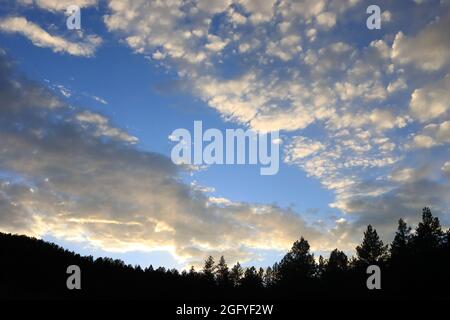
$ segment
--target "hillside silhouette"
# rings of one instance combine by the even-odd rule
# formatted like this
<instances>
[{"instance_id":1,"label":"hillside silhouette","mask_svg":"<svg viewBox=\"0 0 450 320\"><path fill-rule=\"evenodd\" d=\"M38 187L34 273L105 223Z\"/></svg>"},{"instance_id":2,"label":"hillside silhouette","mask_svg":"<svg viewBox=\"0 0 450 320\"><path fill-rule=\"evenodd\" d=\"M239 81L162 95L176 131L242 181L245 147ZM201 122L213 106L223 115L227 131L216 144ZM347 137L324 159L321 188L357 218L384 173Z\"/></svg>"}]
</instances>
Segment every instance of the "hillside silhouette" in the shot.
<instances>
[{"instance_id":1,"label":"hillside silhouette","mask_svg":"<svg viewBox=\"0 0 450 320\"><path fill-rule=\"evenodd\" d=\"M337 249L333 250L328 258L320 257L316 260L306 239L300 238L279 262L266 269L252 267L244 268L238 263L229 267L223 256L217 262L211 257L206 258L202 271L192 268L188 271L169 270L162 267L156 268L150 266L144 269L138 266L133 267L119 260L81 256L53 244L25 236L0 233L0 299L107 299L111 298L171 300L178 299L190 300L241 299L299 299L303 298L320 299L374 298L429 299L450 299L450 230L443 230L437 217L433 217L429 207L422 210L422 221L413 229L400 218L394 240L390 245L384 244L373 227L369 225L364 233L363 241L356 249L356 256L350 258L343 252ZM77 265L81 268L82 290L67 290L66 283L68 276L66 270L69 265ZM367 266L376 264L381 270L381 290L367 290L366 281L369 276L366 272Z\"/></svg>"}]
</instances>

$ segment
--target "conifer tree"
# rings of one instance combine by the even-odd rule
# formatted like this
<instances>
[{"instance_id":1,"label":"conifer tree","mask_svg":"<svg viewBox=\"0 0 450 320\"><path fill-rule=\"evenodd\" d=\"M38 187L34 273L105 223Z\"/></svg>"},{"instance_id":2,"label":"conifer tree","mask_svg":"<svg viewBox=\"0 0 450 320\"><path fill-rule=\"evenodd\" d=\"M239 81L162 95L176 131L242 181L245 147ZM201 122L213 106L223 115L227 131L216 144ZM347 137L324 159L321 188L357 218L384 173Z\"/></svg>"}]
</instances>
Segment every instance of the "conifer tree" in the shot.
<instances>
[{"instance_id":1,"label":"conifer tree","mask_svg":"<svg viewBox=\"0 0 450 320\"><path fill-rule=\"evenodd\" d=\"M205 278L209 281L214 281L214 273L216 268L214 258L211 256L209 256L205 261L205 263L203 269L203 274Z\"/></svg>"},{"instance_id":2,"label":"conifer tree","mask_svg":"<svg viewBox=\"0 0 450 320\"><path fill-rule=\"evenodd\" d=\"M421 253L429 251L438 248L442 243L444 238L444 234L441 228L441 226L438 218L433 216L429 207L425 207L422 212L422 220L417 226L415 234L413 238L413 244L415 251Z\"/></svg>"},{"instance_id":3,"label":"conifer tree","mask_svg":"<svg viewBox=\"0 0 450 320\"><path fill-rule=\"evenodd\" d=\"M362 244L356 247L357 256L359 262L368 265L376 264L384 261L387 256L388 246L383 244L383 241L379 237L375 229L370 225L368 225L367 229L364 233L364 236Z\"/></svg>"},{"instance_id":4,"label":"conifer tree","mask_svg":"<svg viewBox=\"0 0 450 320\"><path fill-rule=\"evenodd\" d=\"M327 264L326 267L327 272L333 272L346 271L348 267L348 258L344 252L337 249L334 249L330 254L330 256Z\"/></svg>"},{"instance_id":5,"label":"conifer tree","mask_svg":"<svg viewBox=\"0 0 450 320\"><path fill-rule=\"evenodd\" d=\"M410 245L411 235L411 227L409 227L403 219L399 219L398 223L398 227L393 241L390 248L391 258L394 259L402 257L407 253L408 247Z\"/></svg>"},{"instance_id":6,"label":"conifer tree","mask_svg":"<svg viewBox=\"0 0 450 320\"><path fill-rule=\"evenodd\" d=\"M221 256L221 257L218 264L216 270L217 268L216 275L218 284L222 287L228 287L230 284L230 272L225 260L224 256Z\"/></svg>"},{"instance_id":7,"label":"conifer tree","mask_svg":"<svg viewBox=\"0 0 450 320\"><path fill-rule=\"evenodd\" d=\"M314 256L309 251L310 247L308 242L302 236L301 239L295 242L292 248L284 257L280 263L279 269L279 273L281 278L284 282L294 282L299 279L303 279L312 278L315 272L315 265Z\"/></svg>"},{"instance_id":8,"label":"conifer tree","mask_svg":"<svg viewBox=\"0 0 450 320\"><path fill-rule=\"evenodd\" d=\"M230 272L230 279L231 283L234 287L238 287L243 276L244 272L239 262L237 262L232 268Z\"/></svg>"}]
</instances>

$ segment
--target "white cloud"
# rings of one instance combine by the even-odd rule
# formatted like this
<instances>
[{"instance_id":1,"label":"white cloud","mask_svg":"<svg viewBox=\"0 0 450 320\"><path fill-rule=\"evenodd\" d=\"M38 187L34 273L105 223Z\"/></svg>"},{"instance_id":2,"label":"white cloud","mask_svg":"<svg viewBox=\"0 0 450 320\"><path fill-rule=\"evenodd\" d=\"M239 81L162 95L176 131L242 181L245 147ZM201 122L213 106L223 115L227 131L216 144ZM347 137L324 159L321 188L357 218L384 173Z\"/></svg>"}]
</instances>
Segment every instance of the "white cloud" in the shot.
<instances>
[{"instance_id":1,"label":"white cloud","mask_svg":"<svg viewBox=\"0 0 450 320\"><path fill-rule=\"evenodd\" d=\"M438 21L431 24L421 31L414 37L409 37L403 34L403 32L398 32L392 46L392 58L397 62L401 64L414 64L417 68L429 71L433 71L438 70L446 66L450 63L450 38L448 35L448 31L450 28L450 15L447 15L439 19Z\"/></svg>"},{"instance_id":2,"label":"white cloud","mask_svg":"<svg viewBox=\"0 0 450 320\"><path fill-rule=\"evenodd\" d=\"M303 1L297 1L293 2L289 1L283 1L281 5L283 7L284 5L285 9L284 14L288 16L292 14L300 15L306 19L309 19L313 17L318 15L325 9L326 1L322 0L307 0Z\"/></svg>"},{"instance_id":3,"label":"white cloud","mask_svg":"<svg viewBox=\"0 0 450 320\"><path fill-rule=\"evenodd\" d=\"M450 143L450 121L445 121L439 124L431 124L427 125L423 128L422 132L414 136L412 142L407 145L408 147L417 148L430 148L441 145Z\"/></svg>"},{"instance_id":4,"label":"white cloud","mask_svg":"<svg viewBox=\"0 0 450 320\"><path fill-rule=\"evenodd\" d=\"M392 12L391 12L388 10L385 11L384 10L381 17L383 22L391 22L392 18Z\"/></svg>"},{"instance_id":5,"label":"white cloud","mask_svg":"<svg viewBox=\"0 0 450 320\"><path fill-rule=\"evenodd\" d=\"M61 37L50 34L39 26L23 17L9 17L0 20L0 31L11 33L19 33L26 37L37 46L50 48L55 52L65 52L72 55L79 56L84 56L88 57L93 56L98 46L102 43L102 39L97 36L90 35L85 37L86 38L79 42L71 42Z\"/></svg>"},{"instance_id":6,"label":"white cloud","mask_svg":"<svg viewBox=\"0 0 450 320\"><path fill-rule=\"evenodd\" d=\"M388 110L374 109L369 116L370 120L377 129L382 130L391 129L396 127L401 128L406 127L407 121L404 117L398 116L394 116L391 111Z\"/></svg>"},{"instance_id":7,"label":"white cloud","mask_svg":"<svg viewBox=\"0 0 450 320\"><path fill-rule=\"evenodd\" d=\"M393 93L399 91L407 89L408 87L404 78L399 78L394 81L389 83L387 90L389 93Z\"/></svg>"},{"instance_id":8,"label":"white cloud","mask_svg":"<svg viewBox=\"0 0 450 320\"><path fill-rule=\"evenodd\" d=\"M396 170L388 177L391 179L396 182L401 182L401 183L414 181L415 173L416 172L414 168L404 168L402 169Z\"/></svg>"},{"instance_id":9,"label":"white cloud","mask_svg":"<svg viewBox=\"0 0 450 320\"><path fill-rule=\"evenodd\" d=\"M415 89L411 96L410 107L412 115L421 121L425 121L437 118L446 114L450 108L450 74L447 74L444 79L427 85L419 89Z\"/></svg>"},{"instance_id":10,"label":"white cloud","mask_svg":"<svg viewBox=\"0 0 450 320\"><path fill-rule=\"evenodd\" d=\"M106 100L98 96L93 95L92 98L96 101L104 105L106 105L109 103Z\"/></svg>"},{"instance_id":11,"label":"white cloud","mask_svg":"<svg viewBox=\"0 0 450 320\"><path fill-rule=\"evenodd\" d=\"M229 10L229 14L231 19L234 23L239 25L244 24L247 22L247 18L243 15L235 10Z\"/></svg>"},{"instance_id":12,"label":"white cloud","mask_svg":"<svg viewBox=\"0 0 450 320\"><path fill-rule=\"evenodd\" d=\"M227 45L228 41L224 40L217 36L212 35L208 35L208 42L205 47L209 50L216 52L218 52L222 51L225 47Z\"/></svg>"},{"instance_id":13,"label":"white cloud","mask_svg":"<svg viewBox=\"0 0 450 320\"><path fill-rule=\"evenodd\" d=\"M425 135L415 135L413 139L413 146L419 148L430 148L435 146L438 144L435 140L435 139L429 136Z\"/></svg>"},{"instance_id":14,"label":"white cloud","mask_svg":"<svg viewBox=\"0 0 450 320\"><path fill-rule=\"evenodd\" d=\"M65 10L71 5L76 5L82 8L93 6L97 4L97 0L18 0L19 3L23 5L34 5L40 8L45 9L52 11L60 11Z\"/></svg>"},{"instance_id":15,"label":"white cloud","mask_svg":"<svg viewBox=\"0 0 450 320\"><path fill-rule=\"evenodd\" d=\"M79 113L74 117L83 125L93 125L95 128L95 136L102 136L111 138L134 144L138 142L138 138L131 136L122 130L111 126L107 118L99 114L88 111L83 112Z\"/></svg>"},{"instance_id":16,"label":"white cloud","mask_svg":"<svg viewBox=\"0 0 450 320\"><path fill-rule=\"evenodd\" d=\"M318 141L313 141L305 137L297 136L292 139L289 146L286 147L287 153L287 157L286 162L294 162L298 160L312 155L325 148L323 144Z\"/></svg>"},{"instance_id":17,"label":"white cloud","mask_svg":"<svg viewBox=\"0 0 450 320\"><path fill-rule=\"evenodd\" d=\"M329 29L333 27L336 23L336 14L332 12L322 12L316 17L318 25L322 27L322 28Z\"/></svg>"},{"instance_id":18,"label":"white cloud","mask_svg":"<svg viewBox=\"0 0 450 320\"><path fill-rule=\"evenodd\" d=\"M243 5L245 9L251 13L250 20L255 24L257 24L269 21L273 15L273 9L275 2L274 0L261 1L257 0L239 0L238 2Z\"/></svg>"},{"instance_id":19,"label":"white cloud","mask_svg":"<svg viewBox=\"0 0 450 320\"><path fill-rule=\"evenodd\" d=\"M441 169L443 172L449 175L450 175L450 161L446 161L448 162L445 162Z\"/></svg>"}]
</instances>

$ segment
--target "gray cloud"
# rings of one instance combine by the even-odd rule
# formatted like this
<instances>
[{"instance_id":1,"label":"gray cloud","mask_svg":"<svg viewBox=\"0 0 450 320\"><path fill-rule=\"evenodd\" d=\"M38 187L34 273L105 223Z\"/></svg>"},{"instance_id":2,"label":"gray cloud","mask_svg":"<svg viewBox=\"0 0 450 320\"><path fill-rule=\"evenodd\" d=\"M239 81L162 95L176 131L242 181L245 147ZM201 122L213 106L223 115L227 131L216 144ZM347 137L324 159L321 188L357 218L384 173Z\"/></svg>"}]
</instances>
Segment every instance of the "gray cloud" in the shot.
<instances>
[{"instance_id":1,"label":"gray cloud","mask_svg":"<svg viewBox=\"0 0 450 320\"><path fill-rule=\"evenodd\" d=\"M450 62L450 40L448 36L448 31L450 28L450 14L447 13L429 25L415 36L409 37L402 32L397 33L392 48L392 58L396 61L402 64L414 64L417 68L429 71L435 71L447 66Z\"/></svg>"}]
</instances>

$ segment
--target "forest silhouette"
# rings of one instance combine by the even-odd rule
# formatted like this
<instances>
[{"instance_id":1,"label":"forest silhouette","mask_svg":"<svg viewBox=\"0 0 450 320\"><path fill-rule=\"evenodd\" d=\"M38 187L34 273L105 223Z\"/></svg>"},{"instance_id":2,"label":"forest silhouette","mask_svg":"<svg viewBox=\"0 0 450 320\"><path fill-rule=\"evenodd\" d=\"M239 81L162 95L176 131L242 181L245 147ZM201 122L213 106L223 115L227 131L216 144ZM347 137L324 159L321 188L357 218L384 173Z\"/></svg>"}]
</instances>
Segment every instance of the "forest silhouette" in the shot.
<instances>
[{"instance_id":1,"label":"forest silhouette","mask_svg":"<svg viewBox=\"0 0 450 320\"><path fill-rule=\"evenodd\" d=\"M429 207L422 210L422 220L414 230L400 218L394 240L390 245L384 244L371 224L365 231L362 243L356 247L356 256L349 258L344 252L337 249L333 250L328 258L320 257L316 260L306 239L300 238L279 262L266 269L252 267L244 268L238 263L230 268L222 256L217 262L211 256L206 259L202 270L192 269L180 272L174 269L132 266L110 258L98 258L94 260L92 256L81 256L50 243L30 237L0 233L0 299L107 299L111 298L173 300L178 299L189 300L264 299L268 300L323 299L431 299L450 299L450 230L443 230L437 217L433 217ZM68 290L66 283L68 276L66 270L69 265L78 265L81 269L81 290ZM365 283L369 276L366 272L368 265L378 265L381 270L381 290L369 290Z\"/></svg>"}]
</instances>

